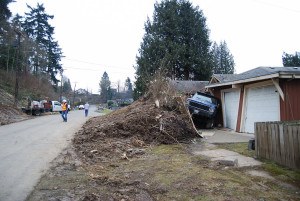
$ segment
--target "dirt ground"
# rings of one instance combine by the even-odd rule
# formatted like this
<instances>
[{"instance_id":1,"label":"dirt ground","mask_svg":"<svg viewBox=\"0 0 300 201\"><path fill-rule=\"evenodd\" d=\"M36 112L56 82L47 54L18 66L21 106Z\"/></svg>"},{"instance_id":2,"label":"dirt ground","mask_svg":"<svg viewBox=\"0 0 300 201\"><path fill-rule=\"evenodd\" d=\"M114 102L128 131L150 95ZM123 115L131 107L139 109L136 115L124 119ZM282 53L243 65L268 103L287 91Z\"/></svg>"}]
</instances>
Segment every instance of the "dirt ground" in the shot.
<instances>
[{"instance_id":1,"label":"dirt ground","mask_svg":"<svg viewBox=\"0 0 300 201\"><path fill-rule=\"evenodd\" d=\"M53 161L50 169L41 179L32 193L28 196L27 201L38 201L42 200L57 201L91 201L95 200L114 201L151 201L160 200L164 201L217 200L224 201L253 200L265 201L269 200L292 201L300 200L299 180L289 179L290 183L285 182L284 176L275 177L267 173L263 174L264 170L260 167L237 168L211 161L207 158L198 155L194 155L195 149L206 149L215 147L202 141L186 113L178 106L178 100L173 102L165 98L160 107L155 103L155 99L139 100L128 107L116 111L104 116L92 118L77 132L71 145ZM5 95L6 99L0 98L0 124L2 125L24 120L31 117L22 113L17 109L7 105L12 102L12 97ZM158 87L157 91L165 91ZM245 144L245 153L248 148Z\"/></svg>"},{"instance_id":2,"label":"dirt ground","mask_svg":"<svg viewBox=\"0 0 300 201\"><path fill-rule=\"evenodd\" d=\"M15 106L10 105L6 105L0 104L0 126L16 122L25 120L33 117L31 117L21 112L20 109L13 107Z\"/></svg>"},{"instance_id":3,"label":"dirt ground","mask_svg":"<svg viewBox=\"0 0 300 201\"><path fill-rule=\"evenodd\" d=\"M291 200L300 200L300 192L298 183L289 184L276 180L271 177L264 177L249 173L249 171L261 171L261 167L255 167L239 168L231 166L227 166L211 161L205 157L193 155L195 147L202 150L208 146L195 131L186 114L176 107L156 107L153 100L136 101L132 105L104 116L91 118L75 136L73 141L69 148L53 161L52 168L45 174L27 200L29 201L46 200L69 201L73 200L84 201L101 200L116 201L191 200L226 200L230 201L249 200L277 200L282 201Z\"/></svg>"},{"instance_id":4,"label":"dirt ground","mask_svg":"<svg viewBox=\"0 0 300 201\"><path fill-rule=\"evenodd\" d=\"M0 126L28 119L30 116L25 115L21 110L13 106L14 100L13 96L4 90L0 88Z\"/></svg>"}]
</instances>

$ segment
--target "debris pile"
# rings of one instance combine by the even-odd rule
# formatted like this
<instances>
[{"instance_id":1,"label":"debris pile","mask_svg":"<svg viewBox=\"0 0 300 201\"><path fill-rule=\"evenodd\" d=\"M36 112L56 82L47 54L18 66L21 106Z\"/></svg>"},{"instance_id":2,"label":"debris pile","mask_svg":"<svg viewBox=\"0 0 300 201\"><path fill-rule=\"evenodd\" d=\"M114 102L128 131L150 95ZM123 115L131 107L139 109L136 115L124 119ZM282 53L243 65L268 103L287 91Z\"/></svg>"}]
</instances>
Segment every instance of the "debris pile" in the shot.
<instances>
[{"instance_id":1,"label":"debris pile","mask_svg":"<svg viewBox=\"0 0 300 201\"><path fill-rule=\"evenodd\" d=\"M4 105L0 103L0 126L24 120L30 118L28 117L18 109L15 107L11 105Z\"/></svg>"},{"instance_id":2,"label":"debris pile","mask_svg":"<svg viewBox=\"0 0 300 201\"><path fill-rule=\"evenodd\" d=\"M195 128L187 110L181 97L177 97L167 89L170 86L162 82L163 86L157 87L157 83L154 83L156 91L150 89L147 96L124 108L115 111L107 115L98 117L91 118L76 135L74 139L74 144L78 153L89 162L93 162L111 160L116 157L126 159L135 155L143 154L143 147L153 144L168 144L177 143L192 138L199 137L198 133Z\"/></svg>"}]
</instances>

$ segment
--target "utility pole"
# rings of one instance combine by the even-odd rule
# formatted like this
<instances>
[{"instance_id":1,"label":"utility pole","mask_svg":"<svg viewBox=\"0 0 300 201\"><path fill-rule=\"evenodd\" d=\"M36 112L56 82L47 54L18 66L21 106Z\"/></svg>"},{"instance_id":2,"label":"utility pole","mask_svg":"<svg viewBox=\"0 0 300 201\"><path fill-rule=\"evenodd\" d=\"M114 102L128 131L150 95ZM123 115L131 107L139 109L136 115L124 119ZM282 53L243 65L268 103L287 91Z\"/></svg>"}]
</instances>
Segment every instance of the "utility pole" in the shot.
<instances>
[{"instance_id":1,"label":"utility pole","mask_svg":"<svg viewBox=\"0 0 300 201\"><path fill-rule=\"evenodd\" d=\"M63 82L62 84L63 80L63 71L62 70L60 71L61 77L61 81L60 94L60 103L62 100L62 96L63 86Z\"/></svg>"},{"instance_id":2,"label":"utility pole","mask_svg":"<svg viewBox=\"0 0 300 201\"><path fill-rule=\"evenodd\" d=\"M15 82L14 99L14 105L16 108L18 104L19 88L19 83L20 69L21 71L20 66L21 65L20 58L20 49L21 41L20 43L21 32L19 30L15 30L15 31L17 34L17 57L16 74Z\"/></svg>"},{"instance_id":3,"label":"utility pole","mask_svg":"<svg viewBox=\"0 0 300 201\"><path fill-rule=\"evenodd\" d=\"M74 90L73 95L73 108L75 108L75 93L76 83L78 82L75 82Z\"/></svg>"}]
</instances>

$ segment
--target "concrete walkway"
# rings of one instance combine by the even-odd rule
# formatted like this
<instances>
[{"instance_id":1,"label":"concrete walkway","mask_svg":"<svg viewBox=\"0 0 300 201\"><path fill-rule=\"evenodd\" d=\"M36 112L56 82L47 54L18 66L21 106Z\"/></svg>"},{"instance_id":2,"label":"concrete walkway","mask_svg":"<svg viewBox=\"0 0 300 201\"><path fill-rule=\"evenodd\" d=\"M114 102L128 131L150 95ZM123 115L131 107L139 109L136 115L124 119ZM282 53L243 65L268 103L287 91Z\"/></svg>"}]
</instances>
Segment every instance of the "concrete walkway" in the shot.
<instances>
[{"instance_id":1,"label":"concrete walkway","mask_svg":"<svg viewBox=\"0 0 300 201\"><path fill-rule=\"evenodd\" d=\"M203 138L203 140L206 144L206 148L202 148L198 150L197 149L192 152L196 155L202 155L211 158L212 161L218 162L224 165L231 166L243 167L248 166L258 166L262 163L253 158L244 156L235 152L223 149L212 149L212 144L221 143L232 143L245 142L249 142L249 140L254 138L254 135L252 134L237 133L232 131L223 129L222 130L212 129L208 130L201 130Z\"/></svg>"},{"instance_id":2,"label":"concrete walkway","mask_svg":"<svg viewBox=\"0 0 300 201\"><path fill-rule=\"evenodd\" d=\"M254 134L240 133L238 133L228 129L208 129L204 130L200 130L202 133L203 138L204 136L204 141L211 143L230 143L245 142L249 142L249 140L254 138Z\"/></svg>"}]
</instances>

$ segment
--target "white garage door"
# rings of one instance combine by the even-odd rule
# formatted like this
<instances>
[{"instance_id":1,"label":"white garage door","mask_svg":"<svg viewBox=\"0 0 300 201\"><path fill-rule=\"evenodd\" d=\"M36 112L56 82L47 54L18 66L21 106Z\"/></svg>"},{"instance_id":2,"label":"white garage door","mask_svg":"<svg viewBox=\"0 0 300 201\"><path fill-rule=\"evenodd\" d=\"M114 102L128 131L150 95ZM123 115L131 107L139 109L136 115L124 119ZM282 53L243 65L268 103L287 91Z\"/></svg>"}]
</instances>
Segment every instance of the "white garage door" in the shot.
<instances>
[{"instance_id":1,"label":"white garage door","mask_svg":"<svg viewBox=\"0 0 300 201\"><path fill-rule=\"evenodd\" d=\"M279 118L280 112L279 114L280 109L279 100L279 95L274 85L271 86L267 86L255 88L249 88L247 92L244 124L244 132L253 133L254 133L254 122L277 121L279 121L280 117Z\"/></svg>"},{"instance_id":2,"label":"white garage door","mask_svg":"<svg viewBox=\"0 0 300 201\"><path fill-rule=\"evenodd\" d=\"M225 127L235 130L236 128L237 119L238 113L239 100L240 94L239 90L235 90L237 91L224 92L224 101L225 105L224 109L225 119Z\"/></svg>"}]
</instances>

